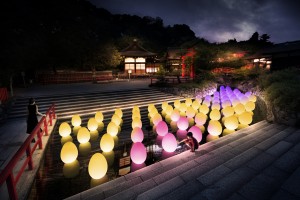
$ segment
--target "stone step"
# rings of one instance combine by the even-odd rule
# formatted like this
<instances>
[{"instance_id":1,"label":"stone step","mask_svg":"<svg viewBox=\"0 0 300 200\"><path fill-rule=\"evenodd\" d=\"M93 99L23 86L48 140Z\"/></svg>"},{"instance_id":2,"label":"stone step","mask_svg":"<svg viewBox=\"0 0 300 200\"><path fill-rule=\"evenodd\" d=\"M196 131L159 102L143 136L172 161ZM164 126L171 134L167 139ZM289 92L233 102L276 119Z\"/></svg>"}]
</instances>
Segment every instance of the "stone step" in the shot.
<instances>
[{"instance_id":1,"label":"stone step","mask_svg":"<svg viewBox=\"0 0 300 200\"><path fill-rule=\"evenodd\" d=\"M235 146L234 142L240 141L240 143L249 143L243 137L248 137L253 140L254 134L258 135L265 132L269 129L276 131L283 129L285 127L270 124L264 121L253 125L245 129L238 131L234 134L228 135L216 141L207 143L200 146L200 150L193 154L189 152L184 152L178 155L162 161L127 175L121 178L124 182L119 184L117 187L112 187L114 182L110 182L102 185L96 188L100 188L104 196L108 197L113 194L112 199L116 198L128 196L134 197L132 193L136 193L135 197L139 194L143 193L143 191L139 191L139 193L133 192L138 188L142 189L146 187L148 190L153 191L142 194L141 198L146 198L155 191L159 191L163 183L168 188L180 187L180 183L195 182L196 178L205 173L215 168L221 164L237 156L238 155L225 151L231 149ZM144 186L135 186L132 190L130 181L142 181ZM225 145L223 140L226 140L228 144L232 144L232 146ZM221 159L219 157L221 152L225 152ZM275 132L269 131L269 135L274 135ZM170 192L164 189L166 194ZM218 172L223 169L217 168ZM237 140L231 139L235 137ZM227 171L231 169L227 167ZM200 181L197 185L201 185ZM253 132L256 128L257 131ZM175 177L174 180L171 178ZM240 135L244 136L240 137ZM251 148L250 144L249 148ZM171 197L172 193L170 193Z\"/></svg>"}]
</instances>

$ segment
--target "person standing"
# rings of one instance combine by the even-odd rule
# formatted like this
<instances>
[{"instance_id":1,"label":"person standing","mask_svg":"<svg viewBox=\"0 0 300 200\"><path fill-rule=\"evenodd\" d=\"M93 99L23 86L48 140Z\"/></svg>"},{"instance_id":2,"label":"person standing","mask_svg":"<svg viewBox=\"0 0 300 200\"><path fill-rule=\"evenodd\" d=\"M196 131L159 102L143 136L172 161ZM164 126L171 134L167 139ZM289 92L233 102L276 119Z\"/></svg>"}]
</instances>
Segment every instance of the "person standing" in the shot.
<instances>
[{"instance_id":1,"label":"person standing","mask_svg":"<svg viewBox=\"0 0 300 200\"><path fill-rule=\"evenodd\" d=\"M30 98L29 101L29 103L27 107L27 128L26 133L29 134L32 132L38 123L38 120L37 115L43 116L47 116L38 111L38 107L36 103L35 102L34 98ZM34 143L34 140L33 141Z\"/></svg>"}]
</instances>

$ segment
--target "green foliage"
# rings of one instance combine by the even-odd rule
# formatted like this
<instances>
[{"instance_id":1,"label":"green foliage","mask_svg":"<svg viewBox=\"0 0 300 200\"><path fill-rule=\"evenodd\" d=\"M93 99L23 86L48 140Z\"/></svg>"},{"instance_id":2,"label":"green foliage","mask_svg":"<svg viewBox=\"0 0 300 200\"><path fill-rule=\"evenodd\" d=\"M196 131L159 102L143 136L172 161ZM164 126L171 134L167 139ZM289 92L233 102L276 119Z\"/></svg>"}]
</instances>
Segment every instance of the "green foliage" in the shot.
<instances>
[{"instance_id":1,"label":"green foliage","mask_svg":"<svg viewBox=\"0 0 300 200\"><path fill-rule=\"evenodd\" d=\"M300 86L299 79L300 75L298 70L294 69L286 69L288 70L277 71L272 73L266 74L261 74L259 78L259 83L261 88L265 90L265 93L268 101L281 110L292 112L300 112Z\"/></svg>"}]
</instances>

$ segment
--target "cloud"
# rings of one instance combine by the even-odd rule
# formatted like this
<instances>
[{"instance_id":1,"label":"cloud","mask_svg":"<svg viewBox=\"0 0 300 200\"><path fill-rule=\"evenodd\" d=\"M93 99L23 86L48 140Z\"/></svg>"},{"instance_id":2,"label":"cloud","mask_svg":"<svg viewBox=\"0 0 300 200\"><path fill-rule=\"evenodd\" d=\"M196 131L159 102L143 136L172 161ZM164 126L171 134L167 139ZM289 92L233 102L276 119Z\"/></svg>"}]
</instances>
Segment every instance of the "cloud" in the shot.
<instances>
[{"instance_id":1,"label":"cloud","mask_svg":"<svg viewBox=\"0 0 300 200\"><path fill-rule=\"evenodd\" d=\"M297 26L300 15L299 9L300 7L300 2L292 0L184 0L132 0L112 0L108 1L96 0L89 0L96 6L105 8L114 14L128 14L141 16L161 17L165 25L182 24L187 24L195 32L196 36L205 38L212 42L224 42L235 37L238 41L249 39L256 30L261 34L266 33L271 35L271 41L278 42L288 41L300 39L300 26Z\"/></svg>"}]
</instances>

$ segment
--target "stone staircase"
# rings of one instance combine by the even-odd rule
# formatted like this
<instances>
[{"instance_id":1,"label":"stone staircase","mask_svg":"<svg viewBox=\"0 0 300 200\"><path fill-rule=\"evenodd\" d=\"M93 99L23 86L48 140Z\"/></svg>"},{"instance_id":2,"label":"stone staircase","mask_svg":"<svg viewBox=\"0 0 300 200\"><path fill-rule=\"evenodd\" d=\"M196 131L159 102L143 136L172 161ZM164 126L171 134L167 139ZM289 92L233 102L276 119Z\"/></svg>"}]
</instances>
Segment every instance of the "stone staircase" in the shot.
<instances>
[{"instance_id":1,"label":"stone staircase","mask_svg":"<svg viewBox=\"0 0 300 200\"><path fill-rule=\"evenodd\" d=\"M127 90L108 92L89 92L78 94L57 95L53 96L40 96L35 98L40 112L45 113L52 103L55 102L56 106L56 112L59 119L70 119L74 114L78 114L82 116L90 116L94 115L97 111L106 112L113 112L117 108L127 109L131 108L136 105L139 106L144 106L150 104L160 104L165 101L168 102L172 102L180 97L169 94L164 93L160 91L153 89L136 89L134 90ZM9 114L8 118L26 118L26 113L28 102L28 98L20 98L16 100L16 101L12 109Z\"/></svg>"},{"instance_id":2,"label":"stone staircase","mask_svg":"<svg viewBox=\"0 0 300 200\"><path fill-rule=\"evenodd\" d=\"M247 128L238 131L234 133L203 145L194 153L187 151L131 173L68 198L69 199L161 199L272 199L300 199L299 184L300 186L300 129L261 121Z\"/></svg>"}]
</instances>

